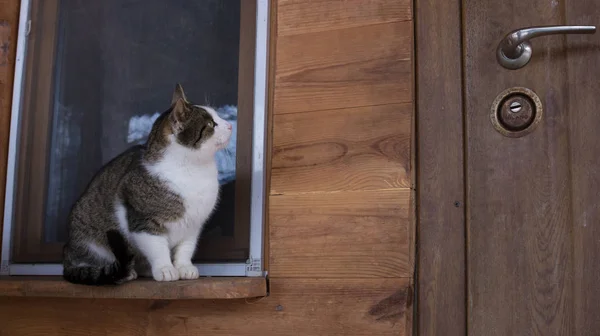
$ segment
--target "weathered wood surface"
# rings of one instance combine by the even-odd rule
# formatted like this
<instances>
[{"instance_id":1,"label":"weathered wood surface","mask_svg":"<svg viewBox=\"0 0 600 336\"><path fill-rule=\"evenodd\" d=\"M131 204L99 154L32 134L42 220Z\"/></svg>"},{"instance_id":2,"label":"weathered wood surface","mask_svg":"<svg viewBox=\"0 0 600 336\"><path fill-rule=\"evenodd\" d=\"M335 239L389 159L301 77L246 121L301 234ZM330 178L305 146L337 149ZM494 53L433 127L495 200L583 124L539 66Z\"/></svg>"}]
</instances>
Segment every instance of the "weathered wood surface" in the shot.
<instances>
[{"instance_id":1,"label":"weathered wood surface","mask_svg":"<svg viewBox=\"0 0 600 336\"><path fill-rule=\"evenodd\" d=\"M203 278L196 280L169 282L158 282L151 279L140 279L117 286L88 286L72 284L65 281L59 276L53 277L45 276L35 277L14 276L10 277L0 277L0 297L45 297L68 298L86 298L149 299L181 300L186 299L233 299L259 297L264 297L267 293L267 282L266 278L226 277L221 278L217 277Z\"/></svg>"},{"instance_id":2,"label":"weathered wood surface","mask_svg":"<svg viewBox=\"0 0 600 336\"><path fill-rule=\"evenodd\" d=\"M413 271L409 256L409 189L391 189L386 190L333 193L314 193L278 196L271 199L270 225L270 277L341 277L346 278L385 277L411 277Z\"/></svg>"},{"instance_id":3,"label":"weathered wood surface","mask_svg":"<svg viewBox=\"0 0 600 336\"><path fill-rule=\"evenodd\" d=\"M266 336L297 335L323 335L334 336L363 335L367 336L378 335L402 336L406 327L406 311L412 307L412 292L409 279L273 279L271 283L271 296L261 299L235 300L146 300L15 298L0 298L0 336L92 336L109 335L113 336L214 335L262 335Z\"/></svg>"},{"instance_id":4,"label":"weathered wood surface","mask_svg":"<svg viewBox=\"0 0 600 336\"><path fill-rule=\"evenodd\" d=\"M417 159L418 238L418 278L416 286L419 294L416 315L418 334L432 336L466 335L466 307L465 220L463 118L462 97L461 26L461 1L415 1L416 77L418 117L416 141L418 154Z\"/></svg>"}]
</instances>

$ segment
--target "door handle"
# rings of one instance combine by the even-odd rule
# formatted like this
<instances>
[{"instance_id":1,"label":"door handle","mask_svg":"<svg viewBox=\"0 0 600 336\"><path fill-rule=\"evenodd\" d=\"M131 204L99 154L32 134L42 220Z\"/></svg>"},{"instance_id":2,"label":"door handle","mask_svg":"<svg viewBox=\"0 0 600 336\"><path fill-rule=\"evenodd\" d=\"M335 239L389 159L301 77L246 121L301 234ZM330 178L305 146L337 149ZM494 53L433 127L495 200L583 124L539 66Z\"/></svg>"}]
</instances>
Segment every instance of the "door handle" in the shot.
<instances>
[{"instance_id":1,"label":"door handle","mask_svg":"<svg viewBox=\"0 0 600 336\"><path fill-rule=\"evenodd\" d=\"M500 42L497 48L496 54L498 63L507 69L514 70L524 67L530 61L532 54L532 47L530 39L542 36L558 34L593 34L597 31L595 26L543 26L539 27L532 27L515 30L507 34Z\"/></svg>"}]
</instances>

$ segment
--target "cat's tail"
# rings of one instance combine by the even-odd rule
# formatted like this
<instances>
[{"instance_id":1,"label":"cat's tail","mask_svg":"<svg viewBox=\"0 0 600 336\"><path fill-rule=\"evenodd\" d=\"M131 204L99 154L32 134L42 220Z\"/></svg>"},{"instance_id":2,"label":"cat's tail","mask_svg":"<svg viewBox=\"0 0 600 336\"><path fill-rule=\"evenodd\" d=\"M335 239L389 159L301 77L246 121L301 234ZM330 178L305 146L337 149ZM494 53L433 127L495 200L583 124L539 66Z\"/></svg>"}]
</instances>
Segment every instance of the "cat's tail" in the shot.
<instances>
[{"instance_id":1,"label":"cat's tail","mask_svg":"<svg viewBox=\"0 0 600 336\"><path fill-rule=\"evenodd\" d=\"M89 285L114 285L122 283L131 275L133 256L129 251L128 245L122 234L116 230L110 230L106 232L109 247L115 256L115 260L112 264L108 264L100 267L97 266L65 265L63 271L63 278L71 283Z\"/></svg>"}]
</instances>

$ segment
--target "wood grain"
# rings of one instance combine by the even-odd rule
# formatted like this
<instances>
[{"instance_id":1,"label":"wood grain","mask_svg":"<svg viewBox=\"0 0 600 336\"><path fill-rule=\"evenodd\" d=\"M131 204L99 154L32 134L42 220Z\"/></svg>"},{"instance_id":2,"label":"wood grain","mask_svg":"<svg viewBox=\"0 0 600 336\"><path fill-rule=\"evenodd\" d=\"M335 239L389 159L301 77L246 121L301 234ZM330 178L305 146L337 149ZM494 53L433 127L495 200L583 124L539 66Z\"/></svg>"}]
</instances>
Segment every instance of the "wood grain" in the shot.
<instances>
[{"instance_id":1,"label":"wood grain","mask_svg":"<svg viewBox=\"0 0 600 336\"><path fill-rule=\"evenodd\" d=\"M8 151L12 100L14 71L18 30L18 19L19 15L20 1L14 0L0 0L0 219L3 219L6 181ZM2 238L2 233L0 230L0 242Z\"/></svg>"},{"instance_id":2,"label":"wood grain","mask_svg":"<svg viewBox=\"0 0 600 336\"><path fill-rule=\"evenodd\" d=\"M280 36L331 30L402 21L408 21L412 20L411 1L353 0L315 0L311 1L299 0L279 0L278 4L279 10L277 15L280 22L276 33Z\"/></svg>"},{"instance_id":3,"label":"wood grain","mask_svg":"<svg viewBox=\"0 0 600 336\"><path fill-rule=\"evenodd\" d=\"M566 49L568 66L568 89L565 93L568 104L567 120L569 127L570 161L572 209L573 253L573 279L574 301L573 308L572 335L595 335L600 329L600 320L597 315L600 310L600 287L598 283L600 276L600 216L600 203L598 199L600 188L600 143L598 134L600 97L600 36L597 32L595 35L577 36L568 36ZM569 2L565 21L573 25L598 25L600 16L600 3L592 0L575 0Z\"/></svg>"},{"instance_id":4,"label":"wood grain","mask_svg":"<svg viewBox=\"0 0 600 336\"><path fill-rule=\"evenodd\" d=\"M274 196L270 196L270 277L343 277L354 278L377 277L408 277L412 275L412 269L409 263L409 188L371 191L323 193L312 193Z\"/></svg>"},{"instance_id":5,"label":"wood grain","mask_svg":"<svg viewBox=\"0 0 600 336\"><path fill-rule=\"evenodd\" d=\"M33 277L12 276L8 277L0 277L0 297L17 297L21 296L30 297L86 298L153 299L170 299L174 300L191 299L233 299L259 297L267 295L266 278L240 277L228 277L224 278L212 277L189 281L165 282L159 282L148 279L141 279L118 286L95 287L71 284L65 281L60 276L47 276Z\"/></svg>"},{"instance_id":6,"label":"wood grain","mask_svg":"<svg viewBox=\"0 0 600 336\"><path fill-rule=\"evenodd\" d=\"M463 2L465 31L464 37L465 95L467 144L468 246L468 329L470 335L502 336L507 335L577 335L573 330L573 255L571 194L579 191L570 188L569 119L571 101L565 96L573 84L568 81L566 63L567 49L563 35L550 36L535 41L535 53L531 62L519 71L505 70L498 65L495 56L495 49L500 38L510 31L524 26L573 24L565 21L565 9L571 5L553 6L546 0L520 1L467 0ZM501 91L514 86L523 86L536 91L545 106L543 120L534 132L522 138L508 138L495 131L491 124L488 112L494 99Z\"/></svg>"},{"instance_id":7,"label":"wood grain","mask_svg":"<svg viewBox=\"0 0 600 336\"><path fill-rule=\"evenodd\" d=\"M0 336L41 335L79 336L122 335L132 336L185 335L308 335L369 335L388 335L405 336L405 312L413 305L409 279L340 279L272 279L271 284L271 296L256 300L181 300L177 301L149 300L110 300L7 298L0 299Z\"/></svg>"},{"instance_id":8,"label":"wood grain","mask_svg":"<svg viewBox=\"0 0 600 336\"><path fill-rule=\"evenodd\" d=\"M414 103L411 107L410 148L409 149L410 162L409 179L410 187L409 202L408 200L409 218L408 236L409 246L409 266L413 271L413 286L416 275L417 268L416 270L417 235L418 218L417 213L418 207L417 178L417 172L416 131L416 116ZM413 81L413 92L417 92L414 88L415 84ZM411 315L411 320L415 316Z\"/></svg>"},{"instance_id":9,"label":"wood grain","mask_svg":"<svg viewBox=\"0 0 600 336\"><path fill-rule=\"evenodd\" d=\"M343 108L408 102L412 101L411 82L411 74L412 22L395 22L384 24L288 36L278 36L276 56L277 70L275 86L274 114L278 114Z\"/></svg>"},{"instance_id":10,"label":"wood grain","mask_svg":"<svg viewBox=\"0 0 600 336\"><path fill-rule=\"evenodd\" d=\"M466 335L465 251L464 181L462 81L461 42L461 5L459 1L415 1L416 60L417 144L417 200L418 204L417 249L417 284L418 300L416 316L418 335Z\"/></svg>"},{"instance_id":11,"label":"wood grain","mask_svg":"<svg viewBox=\"0 0 600 336\"><path fill-rule=\"evenodd\" d=\"M358 190L368 190L410 187L410 145L412 104L402 104L342 109L337 110L275 115L274 122L271 194L281 194L304 192Z\"/></svg>"}]
</instances>

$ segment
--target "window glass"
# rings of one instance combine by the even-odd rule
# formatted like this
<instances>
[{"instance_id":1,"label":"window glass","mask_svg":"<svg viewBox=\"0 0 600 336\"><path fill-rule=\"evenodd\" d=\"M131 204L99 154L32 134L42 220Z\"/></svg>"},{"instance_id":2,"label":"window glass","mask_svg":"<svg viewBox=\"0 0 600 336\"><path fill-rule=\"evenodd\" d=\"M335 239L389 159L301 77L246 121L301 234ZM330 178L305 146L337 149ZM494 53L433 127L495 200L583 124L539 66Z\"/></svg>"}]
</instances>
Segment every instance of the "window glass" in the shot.
<instances>
[{"instance_id":1,"label":"window glass","mask_svg":"<svg viewBox=\"0 0 600 336\"><path fill-rule=\"evenodd\" d=\"M222 188L219 206L207 225L196 257L196 261L245 261L248 257L248 241L249 223L236 223L236 186L237 130L238 80L240 33L240 0L204 0L200 1L178 0L59 0L54 9L44 8L46 24L35 27L38 39L48 35L54 26L53 65L51 73L36 73L35 62L26 71L32 71L31 82L38 76L51 76L48 87L50 99L45 110L38 107L35 113L47 113L47 132L38 140L34 131L28 131L29 143L46 143L44 165L31 170L31 174L44 174L43 220L41 237L44 243L53 244L65 242L67 217L71 207L100 167L132 145L144 142L156 117L169 107L175 83L182 83L189 100L197 104L207 104L215 107L221 116L232 123L235 131L227 150L218 153L219 178ZM31 54L48 52L40 49L38 41L38 48L30 47ZM48 24L51 15L55 15L55 26ZM46 0L36 0L32 4L40 6ZM24 195L20 202L28 203ZM36 99L31 94L25 99ZM252 127L248 124L239 127Z\"/></svg>"}]
</instances>

